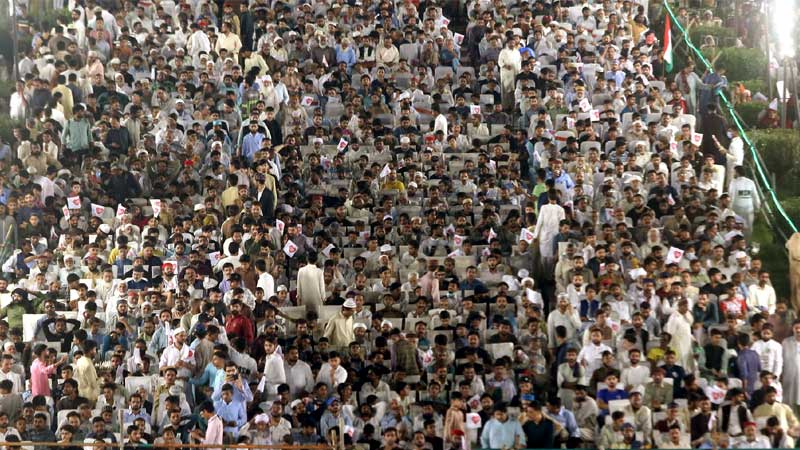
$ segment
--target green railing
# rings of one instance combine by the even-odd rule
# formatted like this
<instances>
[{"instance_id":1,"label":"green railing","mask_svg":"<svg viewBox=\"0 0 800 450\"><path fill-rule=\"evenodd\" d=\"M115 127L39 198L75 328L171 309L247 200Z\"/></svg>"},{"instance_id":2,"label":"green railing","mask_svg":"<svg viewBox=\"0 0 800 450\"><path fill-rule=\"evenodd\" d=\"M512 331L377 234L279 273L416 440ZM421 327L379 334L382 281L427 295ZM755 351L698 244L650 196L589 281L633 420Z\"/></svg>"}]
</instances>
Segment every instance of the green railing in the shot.
<instances>
[{"instance_id":1,"label":"green railing","mask_svg":"<svg viewBox=\"0 0 800 450\"><path fill-rule=\"evenodd\" d=\"M749 138L736 111L724 92L720 91L718 94L723 105L727 110L741 137L752 156L754 171L757 176L756 181L766 193L775 210L790 228L792 233L797 232L798 228L784 210L770 181L764 169L761 159L755 146ZM683 27L678 20L667 1L663 2L665 11L669 14L672 23L680 32L686 45L711 74L713 72L713 68L711 64L692 42L687 31Z\"/></svg>"}]
</instances>

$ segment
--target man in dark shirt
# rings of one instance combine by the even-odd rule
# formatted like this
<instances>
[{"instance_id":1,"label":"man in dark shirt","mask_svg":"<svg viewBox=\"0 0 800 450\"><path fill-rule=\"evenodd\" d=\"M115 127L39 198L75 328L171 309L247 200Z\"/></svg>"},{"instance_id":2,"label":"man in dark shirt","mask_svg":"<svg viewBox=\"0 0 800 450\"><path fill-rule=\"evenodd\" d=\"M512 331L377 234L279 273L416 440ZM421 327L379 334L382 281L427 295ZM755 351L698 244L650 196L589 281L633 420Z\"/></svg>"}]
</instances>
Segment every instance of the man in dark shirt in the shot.
<instances>
[{"instance_id":1,"label":"man in dark shirt","mask_svg":"<svg viewBox=\"0 0 800 450\"><path fill-rule=\"evenodd\" d=\"M527 421L521 426L524 432L529 446L534 446L540 448L554 448L555 430L553 421L544 417L541 404L537 402L531 402L527 408Z\"/></svg>"},{"instance_id":2,"label":"man in dark shirt","mask_svg":"<svg viewBox=\"0 0 800 450\"><path fill-rule=\"evenodd\" d=\"M684 368L675 364L676 360L676 353L672 350L668 350L665 354L665 364L661 367L665 372L665 377L675 380L683 380L686 374ZM680 395L682 391L680 382L673 383L673 392L674 398L681 398Z\"/></svg>"},{"instance_id":3,"label":"man in dark shirt","mask_svg":"<svg viewBox=\"0 0 800 450\"><path fill-rule=\"evenodd\" d=\"M710 432L709 426L711 421L711 401L707 398L703 398L700 403L701 411L691 419L690 427L691 435L691 446L697 448L703 441L707 433Z\"/></svg>"}]
</instances>

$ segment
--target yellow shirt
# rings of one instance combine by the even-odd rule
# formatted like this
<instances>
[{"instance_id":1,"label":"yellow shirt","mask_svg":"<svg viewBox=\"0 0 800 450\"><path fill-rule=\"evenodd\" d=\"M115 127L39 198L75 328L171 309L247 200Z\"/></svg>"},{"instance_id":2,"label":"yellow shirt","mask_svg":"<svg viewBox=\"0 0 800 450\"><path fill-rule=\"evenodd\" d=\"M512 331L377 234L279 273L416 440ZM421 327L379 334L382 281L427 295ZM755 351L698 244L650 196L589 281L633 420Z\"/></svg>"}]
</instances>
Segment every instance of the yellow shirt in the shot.
<instances>
[{"instance_id":1,"label":"yellow shirt","mask_svg":"<svg viewBox=\"0 0 800 450\"><path fill-rule=\"evenodd\" d=\"M403 182L398 180L394 180L396 181L388 181L383 185L383 189L388 190L394 190L403 191L405 190L405 186Z\"/></svg>"}]
</instances>

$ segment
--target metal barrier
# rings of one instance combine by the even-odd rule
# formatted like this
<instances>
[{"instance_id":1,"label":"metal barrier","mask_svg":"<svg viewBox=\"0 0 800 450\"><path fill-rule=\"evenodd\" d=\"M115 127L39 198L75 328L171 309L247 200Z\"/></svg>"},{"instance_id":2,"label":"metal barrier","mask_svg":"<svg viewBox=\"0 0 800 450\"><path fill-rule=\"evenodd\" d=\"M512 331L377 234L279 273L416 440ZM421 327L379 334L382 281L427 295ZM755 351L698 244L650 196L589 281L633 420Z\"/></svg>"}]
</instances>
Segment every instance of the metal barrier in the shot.
<instances>
[{"instance_id":1,"label":"metal barrier","mask_svg":"<svg viewBox=\"0 0 800 450\"><path fill-rule=\"evenodd\" d=\"M167 448L218 449L222 448L229 449L275 450L289 449L298 450L334 450L335 447L328 445L289 445L285 444L277 445L273 444L269 445L237 444L233 445L223 444L203 444L181 443L141 444L94 442L89 443L81 442L41 442L23 441L21 442L4 442L0 443L0 447L12 448L31 447L43 448L80 447L109 448L128 448L132 447L151 448Z\"/></svg>"}]
</instances>

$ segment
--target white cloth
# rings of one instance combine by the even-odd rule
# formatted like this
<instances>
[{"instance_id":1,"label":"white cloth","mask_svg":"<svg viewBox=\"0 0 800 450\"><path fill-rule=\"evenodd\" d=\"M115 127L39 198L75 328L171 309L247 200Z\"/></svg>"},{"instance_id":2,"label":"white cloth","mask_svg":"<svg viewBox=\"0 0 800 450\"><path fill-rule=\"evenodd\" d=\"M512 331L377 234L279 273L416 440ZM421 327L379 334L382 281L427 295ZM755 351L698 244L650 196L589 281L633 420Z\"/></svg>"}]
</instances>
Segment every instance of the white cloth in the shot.
<instances>
[{"instance_id":1,"label":"white cloth","mask_svg":"<svg viewBox=\"0 0 800 450\"><path fill-rule=\"evenodd\" d=\"M747 300L748 306L750 309L761 312L763 307L771 314L775 313L776 303L776 294L774 289L771 285L767 284L762 288L758 284L754 284L748 287L749 292L749 296Z\"/></svg>"},{"instance_id":2,"label":"white cloth","mask_svg":"<svg viewBox=\"0 0 800 450\"><path fill-rule=\"evenodd\" d=\"M286 383L287 380L284 366L284 360L282 356L275 351L271 354L266 356L263 373L266 382L265 393L270 394L277 394L277 387L281 384Z\"/></svg>"},{"instance_id":3,"label":"white cloth","mask_svg":"<svg viewBox=\"0 0 800 450\"><path fill-rule=\"evenodd\" d=\"M752 348L759 356L761 363L761 369L771 372L778 378L782 375L783 369L783 356L781 344L774 340L765 341L759 340L753 343Z\"/></svg>"},{"instance_id":4,"label":"white cloth","mask_svg":"<svg viewBox=\"0 0 800 450\"><path fill-rule=\"evenodd\" d=\"M313 374L309 365L303 361L299 360L293 365L289 365L288 363L284 363L284 372L292 394L294 396L304 390L308 392L312 391L315 382Z\"/></svg>"},{"instance_id":5,"label":"white cloth","mask_svg":"<svg viewBox=\"0 0 800 450\"><path fill-rule=\"evenodd\" d=\"M693 317L689 311L684 316L676 310L670 316L663 330L667 332L672 336L671 344L677 351L677 356L679 359L679 364L687 370L691 370L689 364L693 361L691 349L692 349L692 331L691 326L693 322Z\"/></svg>"},{"instance_id":6,"label":"white cloth","mask_svg":"<svg viewBox=\"0 0 800 450\"><path fill-rule=\"evenodd\" d=\"M534 237L539 239L540 252L543 258L552 258L554 254L553 246L555 237L558 233L560 222L565 219L565 211L560 205L554 204L546 204L541 207L534 231Z\"/></svg>"},{"instance_id":7,"label":"white cloth","mask_svg":"<svg viewBox=\"0 0 800 450\"><path fill-rule=\"evenodd\" d=\"M305 305L307 309L317 311L324 302L326 296L324 276L323 270L312 264L308 264L298 270L297 279L297 294L300 305Z\"/></svg>"}]
</instances>

